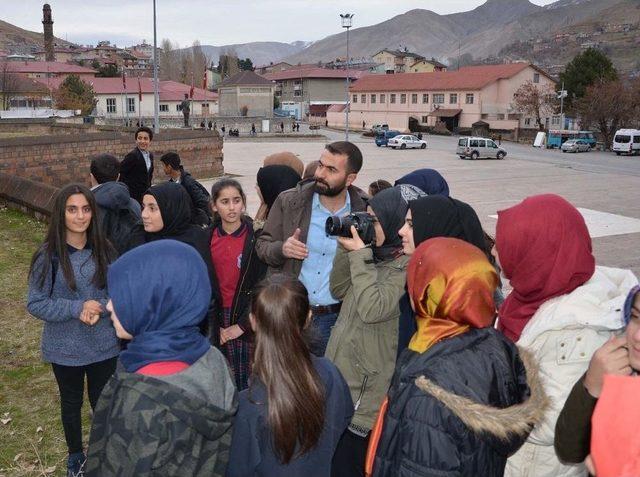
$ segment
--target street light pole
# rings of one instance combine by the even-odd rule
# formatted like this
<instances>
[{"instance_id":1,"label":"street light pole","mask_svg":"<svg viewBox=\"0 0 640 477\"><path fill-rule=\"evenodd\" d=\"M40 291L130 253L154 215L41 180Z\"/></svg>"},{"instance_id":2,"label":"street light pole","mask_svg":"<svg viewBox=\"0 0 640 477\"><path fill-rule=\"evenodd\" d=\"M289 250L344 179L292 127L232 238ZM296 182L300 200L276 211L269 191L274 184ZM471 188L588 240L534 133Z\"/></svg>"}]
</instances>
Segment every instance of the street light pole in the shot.
<instances>
[{"instance_id":1,"label":"street light pole","mask_svg":"<svg viewBox=\"0 0 640 477\"><path fill-rule=\"evenodd\" d=\"M349 141L349 115L350 105L349 88L350 84L349 69L350 64L349 49L349 30L352 25L352 19L355 14L346 13L344 14L340 14L342 26L344 29L345 27L347 32L346 37L347 60L346 67L346 93L345 116L345 141Z\"/></svg>"},{"instance_id":2,"label":"street light pole","mask_svg":"<svg viewBox=\"0 0 640 477\"><path fill-rule=\"evenodd\" d=\"M156 0L153 0L153 34L154 38L153 43L153 67L154 89L154 133L158 134L160 130L159 123L159 96L158 69L157 46L156 16Z\"/></svg>"}]
</instances>

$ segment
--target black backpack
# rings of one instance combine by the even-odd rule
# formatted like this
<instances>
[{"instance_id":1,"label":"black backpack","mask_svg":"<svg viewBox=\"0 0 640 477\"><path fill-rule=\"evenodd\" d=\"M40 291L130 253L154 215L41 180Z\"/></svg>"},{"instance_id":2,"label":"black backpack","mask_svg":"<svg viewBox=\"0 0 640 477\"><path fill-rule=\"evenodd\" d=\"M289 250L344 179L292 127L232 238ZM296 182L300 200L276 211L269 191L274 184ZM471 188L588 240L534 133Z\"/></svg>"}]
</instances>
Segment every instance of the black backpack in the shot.
<instances>
[{"instance_id":1,"label":"black backpack","mask_svg":"<svg viewBox=\"0 0 640 477\"><path fill-rule=\"evenodd\" d=\"M102 216L102 231L120 255L145 242L144 230L141 219L129 208L123 209L113 209L101 208Z\"/></svg>"}]
</instances>

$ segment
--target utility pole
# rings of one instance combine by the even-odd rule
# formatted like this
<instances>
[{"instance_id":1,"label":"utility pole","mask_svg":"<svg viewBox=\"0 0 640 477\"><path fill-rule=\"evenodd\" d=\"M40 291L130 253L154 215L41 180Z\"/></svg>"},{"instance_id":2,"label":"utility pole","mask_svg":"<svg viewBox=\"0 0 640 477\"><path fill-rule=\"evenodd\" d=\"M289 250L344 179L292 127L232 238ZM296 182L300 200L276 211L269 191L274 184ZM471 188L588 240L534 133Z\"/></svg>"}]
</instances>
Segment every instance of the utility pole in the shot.
<instances>
[{"instance_id":1,"label":"utility pole","mask_svg":"<svg viewBox=\"0 0 640 477\"><path fill-rule=\"evenodd\" d=\"M156 0L153 0L153 33L154 37L153 44L153 66L154 74L153 72L154 84L154 133L158 134L160 130L159 123L159 95L158 72L157 43L156 14Z\"/></svg>"},{"instance_id":2,"label":"utility pole","mask_svg":"<svg viewBox=\"0 0 640 477\"><path fill-rule=\"evenodd\" d=\"M355 14L346 13L344 14L340 14L342 26L344 29L345 27L347 32L346 39L347 56L346 73L346 87L345 122L345 141L349 141L349 119L350 99L349 94L350 78L349 69L350 65L349 48L349 30L352 25L352 19Z\"/></svg>"}]
</instances>

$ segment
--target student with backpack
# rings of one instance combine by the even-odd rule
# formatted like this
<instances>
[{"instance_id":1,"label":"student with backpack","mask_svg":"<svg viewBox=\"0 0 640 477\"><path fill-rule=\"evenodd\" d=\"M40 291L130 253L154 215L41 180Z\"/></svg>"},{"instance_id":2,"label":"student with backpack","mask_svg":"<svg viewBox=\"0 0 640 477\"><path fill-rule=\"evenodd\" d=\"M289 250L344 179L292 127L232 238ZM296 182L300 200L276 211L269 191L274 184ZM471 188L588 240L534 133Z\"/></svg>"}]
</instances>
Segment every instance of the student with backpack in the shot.
<instances>
[{"instance_id":1,"label":"student with backpack","mask_svg":"<svg viewBox=\"0 0 640 477\"><path fill-rule=\"evenodd\" d=\"M275 274L262 282L256 290L251 305L250 323L255 333L256 349L252 376L249 388L240 393L238 413L235 422L227 477L330 477L332 459L335 449L353 414L353 405L347 384L337 368L328 359L312 355L305 336L311 322L311 310L307 290L301 282L290 275Z\"/></svg>"},{"instance_id":2,"label":"student with backpack","mask_svg":"<svg viewBox=\"0 0 640 477\"><path fill-rule=\"evenodd\" d=\"M116 253L101 233L100 225L96 218L97 206L91 191L84 186L73 184L61 189L55 199L46 239L40 248L34 253L30 268L27 307L29 313L44 322L41 345L43 360L51 364L60 392L62 422L69 454L67 461L68 476L81 475L85 459L83 451L81 414L86 377L90 406L94 408L105 385L115 370L120 347L113 327L106 314L107 292L107 267L115 258Z\"/></svg>"},{"instance_id":3,"label":"student with backpack","mask_svg":"<svg viewBox=\"0 0 640 477\"><path fill-rule=\"evenodd\" d=\"M120 255L137 246L145 243L144 229L142 224L140 204L130 196L127 186L123 182L118 182L120 163L115 156L108 154L101 154L91 157L90 174L91 189L98 205L98 218L100 222L102 231Z\"/></svg>"},{"instance_id":4,"label":"student with backpack","mask_svg":"<svg viewBox=\"0 0 640 477\"><path fill-rule=\"evenodd\" d=\"M192 222L197 225L206 226L210 225L211 221L211 212L209 206L210 197L208 192L204 186L203 186L187 172L181 164L181 157L175 152L170 152L163 155L160 159L163 165L164 173L169 177L169 181L177 183L183 186L191 198L193 204L192 215Z\"/></svg>"},{"instance_id":5,"label":"student with backpack","mask_svg":"<svg viewBox=\"0 0 640 477\"><path fill-rule=\"evenodd\" d=\"M210 328L212 341L220 347L230 363L238 390L247 388L254 347L253 336L249 321L249 307L255 286L264 277L267 267L258 257L255 251L256 234L251 219L244 215L246 204L246 197L240 184L232 179L222 179L214 184L211 191L214 220L209 239L212 263L215 271L212 278L213 298L213 324Z\"/></svg>"}]
</instances>

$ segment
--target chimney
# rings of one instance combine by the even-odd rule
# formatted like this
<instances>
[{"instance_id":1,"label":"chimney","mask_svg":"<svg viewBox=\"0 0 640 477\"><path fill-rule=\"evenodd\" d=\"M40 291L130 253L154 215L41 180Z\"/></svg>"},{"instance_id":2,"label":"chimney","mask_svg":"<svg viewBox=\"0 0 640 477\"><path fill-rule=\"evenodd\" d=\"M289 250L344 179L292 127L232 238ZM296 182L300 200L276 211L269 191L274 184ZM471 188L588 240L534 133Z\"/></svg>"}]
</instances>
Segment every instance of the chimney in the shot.
<instances>
[{"instance_id":1,"label":"chimney","mask_svg":"<svg viewBox=\"0 0 640 477\"><path fill-rule=\"evenodd\" d=\"M43 4L43 19L42 21L44 29L44 38L45 60L49 62L55 61L55 57L53 41L53 22L52 17L51 8L49 4Z\"/></svg>"}]
</instances>

